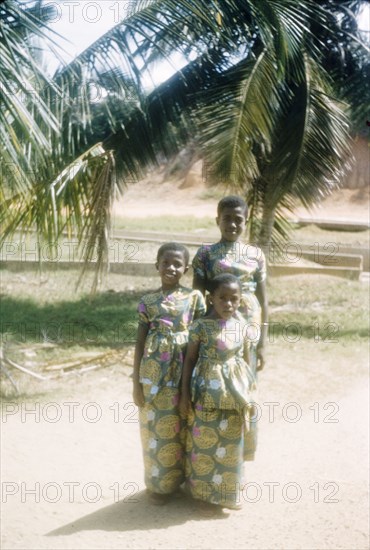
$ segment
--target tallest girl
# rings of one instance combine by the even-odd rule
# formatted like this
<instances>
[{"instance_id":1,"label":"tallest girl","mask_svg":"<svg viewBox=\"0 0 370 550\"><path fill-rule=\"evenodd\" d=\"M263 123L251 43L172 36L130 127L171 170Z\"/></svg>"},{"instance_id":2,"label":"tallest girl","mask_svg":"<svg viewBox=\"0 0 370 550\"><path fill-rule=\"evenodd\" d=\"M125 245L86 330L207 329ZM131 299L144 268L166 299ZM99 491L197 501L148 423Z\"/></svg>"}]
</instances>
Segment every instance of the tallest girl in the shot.
<instances>
[{"instance_id":1,"label":"tallest girl","mask_svg":"<svg viewBox=\"0 0 370 550\"><path fill-rule=\"evenodd\" d=\"M194 274L193 288L198 289L204 294L209 288L209 281L221 273L231 273L239 279L242 285L242 296L239 311L251 326L250 336L252 343L250 355L250 366L254 372L263 368L265 360L264 356L265 342L267 334L268 306L266 292L266 261L263 251L256 246L243 242L242 237L248 217L248 207L245 201L240 197L231 195L223 198L218 204L216 221L221 233L220 241L211 245L202 245L197 252L192 262Z\"/></svg>"}]
</instances>

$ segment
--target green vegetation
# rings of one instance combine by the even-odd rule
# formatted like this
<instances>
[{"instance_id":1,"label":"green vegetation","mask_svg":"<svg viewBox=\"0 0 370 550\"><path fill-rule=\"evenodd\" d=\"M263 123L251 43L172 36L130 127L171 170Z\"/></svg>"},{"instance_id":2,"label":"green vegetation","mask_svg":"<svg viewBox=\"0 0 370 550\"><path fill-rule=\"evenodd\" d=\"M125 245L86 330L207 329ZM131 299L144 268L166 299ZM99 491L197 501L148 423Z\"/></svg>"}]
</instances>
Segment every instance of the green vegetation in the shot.
<instances>
[{"instance_id":1,"label":"green vegetation","mask_svg":"<svg viewBox=\"0 0 370 550\"><path fill-rule=\"evenodd\" d=\"M171 216L151 216L144 219L140 218L115 218L114 228L118 230L123 229L130 231L143 231L172 232L175 234L194 232L195 235L204 236L211 236L217 239L219 234L214 217L204 217L200 218L191 216L183 216L179 217ZM323 229L313 224L305 226L299 227L293 224L287 241L295 241L301 244L313 245L316 241L322 245L329 242L339 243L362 247L368 247L370 242L370 230L356 231L342 231Z\"/></svg>"},{"instance_id":2,"label":"green vegetation","mask_svg":"<svg viewBox=\"0 0 370 550\"><path fill-rule=\"evenodd\" d=\"M72 345L89 346L108 346L115 347L135 342L136 326L136 308L138 300L138 294L132 293L101 292L92 298L76 295L76 299L58 301L53 298L42 304L36 299L5 296L2 300L2 315L5 320L2 324L2 332L7 334L7 340L18 341L26 344L39 343L52 343L63 347Z\"/></svg>"},{"instance_id":3,"label":"green vegetation","mask_svg":"<svg viewBox=\"0 0 370 550\"><path fill-rule=\"evenodd\" d=\"M251 205L250 239L269 246L273 230L277 239L286 232L286 213L297 200L306 206L329 194L343 174L349 153L349 116L343 98L351 104L353 121L362 121L369 100L365 77L369 69L368 53L357 27L356 17L362 6L361 0L216 0L139 0L132 2L121 20L68 65L60 67L53 76L43 73L41 55L47 48L56 55L46 20L55 18L55 5L39 0L1 2L0 72L4 91L4 108L0 110L2 175L0 216L4 239L23 228L32 228L51 243L66 231L85 241L84 256L87 261L97 252L97 280L109 254L107 238L113 200L131 182L139 179L156 166L166 164L188 146L197 153L191 160L204 159L204 176L208 183L231 187L247 198ZM185 65L165 82L151 89L144 84L162 62L181 54ZM104 92L98 102L92 89Z\"/></svg>"},{"instance_id":4,"label":"green vegetation","mask_svg":"<svg viewBox=\"0 0 370 550\"><path fill-rule=\"evenodd\" d=\"M367 305L369 301L369 291L368 286L362 283L329 276L314 276L292 276L270 279L268 286L271 325L270 329L271 337L283 336L289 341L299 340L299 336L317 341L350 343L361 339L365 342L369 335L369 315Z\"/></svg>"},{"instance_id":5,"label":"green vegetation","mask_svg":"<svg viewBox=\"0 0 370 550\"><path fill-rule=\"evenodd\" d=\"M217 241L220 235L213 217L199 218L191 216L177 217L167 216L161 217L153 216L145 219L145 224L143 218L132 218L125 220L121 218L116 219L114 225L113 236L108 245L110 262L119 263L131 261L148 262L155 262L157 243L153 243L115 238L115 231L137 231L154 232L150 237L155 238L155 232L162 235L166 234L166 240L177 240L177 235L181 235L181 241L184 233L190 242L194 235L194 241L205 242ZM44 263L53 263L58 270L58 261L74 261L78 259L76 252L77 239L69 239L63 236L58 242L58 246L55 250L49 243L38 240L35 235L28 234L21 239L18 234L0 246L0 259L4 261L9 260L37 260L39 256L37 244L38 242L40 257ZM369 248L370 234L368 230L355 232L345 231L332 231L320 228L312 224L304 227L292 229L286 243L296 243L307 247L313 252L323 254L336 252L336 247L340 245L358 247L365 249ZM195 254L199 245L188 245L191 256ZM45 266L41 264L40 269L44 270ZM331 243L336 244L333 250ZM325 250L325 245L331 246Z\"/></svg>"},{"instance_id":6,"label":"green vegetation","mask_svg":"<svg viewBox=\"0 0 370 550\"><path fill-rule=\"evenodd\" d=\"M158 286L158 278L134 278L110 274L105 289L91 298L85 291L75 291L74 287L78 274L74 271L54 273L29 288L29 275L16 281L13 273L2 271L1 276L3 289L2 300L2 319L1 331L7 342L32 343L50 342L64 348L64 352L69 354L67 348L72 345L87 346L109 346L115 348L135 341L136 309L139 298L143 293ZM304 337L312 338L312 325L318 322L321 328L329 323L337 323L339 338L350 339L366 338L368 329L368 287L362 283L329 276L308 276L292 276L270 279L268 287L272 323L277 323L276 334L281 334L282 328L291 323L298 323L302 328ZM118 289L113 291L109 287Z\"/></svg>"},{"instance_id":7,"label":"green vegetation","mask_svg":"<svg viewBox=\"0 0 370 550\"><path fill-rule=\"evenodd\" d=\"M213 230L213 233L217 233L217 229L214 218L208 217L183 216L179 217L173 216L149 216L144 219L142 218L126 218L115 217L114 224L114 229L126 229L129 231L155 231L159 232L188 233L195 231L199 232Z\"/></svg>"},{"instance_id":8,"label":"green vegetation","mask_svg":"<svg viewBox=\"0 0 370 550\"><path fill-rule=\"evenodd\" d=\"M45 272L38 278L31 272L17 273L1 270L2 322L0 328L3 348L9 358L33 372L48 376L57 376L62 371L45 370L45 368L114 353L107 363L112 373L116 368L121 374L123 367L131 369L137 322L136 308L140 296L158 287L158 277L133 277L110 274L102 291L91 298L87 292L92 274L88 275L84 288L75 291L75 284L80 274L76 271ZM329 353L338 353L338 349L366 346L368 341L369 319L367 308L369 293L367 285L356 281L347 281L333 276L288 276L269 280L270 320L268 353L272 361L280 360L280 350L296 353L310 353L312 343L317 343ZM68 391L68 385L76 382L76 373L65 377L40 381L11 367L6 368L17 382L23 395ZM2 388L4 395L13 395L6 379L2 377Z\"/></svg>"}]
</instances>

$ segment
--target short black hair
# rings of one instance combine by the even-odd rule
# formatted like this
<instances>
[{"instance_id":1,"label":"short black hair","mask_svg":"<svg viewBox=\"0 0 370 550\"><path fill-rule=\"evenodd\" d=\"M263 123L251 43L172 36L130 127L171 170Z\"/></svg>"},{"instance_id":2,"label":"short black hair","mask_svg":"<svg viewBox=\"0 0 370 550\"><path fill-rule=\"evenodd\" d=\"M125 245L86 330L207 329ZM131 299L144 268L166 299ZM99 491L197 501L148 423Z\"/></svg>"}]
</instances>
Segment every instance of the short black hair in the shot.
<instances>
[{"instance_id":1,"label":"short black hair","mask_svg":"<svg viewBox=\"0 0 370 550\"><path fill-rule=\"evenodd\" d=\"M182 253L183 255L186 266L188 266L189 265L190 255L188 250L187 247L180 243L172 242L168 242L160 246L157 253L157 261L158 263L160 259L163 254L168 251L178 251Z\"/></svg>"},{"instance_id":2,"label":"short black hair","mask_svg":"<svg viewBox=\"0 0 370 550\"><path fill-rule=\"evenodd\" d=\"M218 204L217 209L217 214L219 217L223 210L223 209L228 207L231 208L241 207L244 211L245 217L247 217L248 211L248 206L244 199L242 197L235 195L230 195L221 199Z\"/></svg>"},{"instance_id":3,"label":"short black hair","mask_svg":"<svg viewBox=\"0 0 370 550\"><path fill-rule=\"evenodd\" d=\"M241 293L242 291L242 285L240 279L234 275L230 273L224 273L217 275L209 281L208 286L209 293L212 294L222 285L235 284L235 282L238 286Z\"/></svg>"}]
</instances>

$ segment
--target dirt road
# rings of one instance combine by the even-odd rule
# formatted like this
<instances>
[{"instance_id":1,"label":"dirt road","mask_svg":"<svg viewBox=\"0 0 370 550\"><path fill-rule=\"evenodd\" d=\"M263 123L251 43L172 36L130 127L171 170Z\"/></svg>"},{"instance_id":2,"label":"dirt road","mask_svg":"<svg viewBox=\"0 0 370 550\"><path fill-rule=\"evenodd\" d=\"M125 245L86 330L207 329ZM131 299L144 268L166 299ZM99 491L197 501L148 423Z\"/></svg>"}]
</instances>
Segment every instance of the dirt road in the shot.
<instances>
[{"instance_id":1,"label":"dirt road","mask_svg":"<svg viewBox=\"0 0 370 550\"><path fill-rule=\"evenodd\" d=\"M242 494L243 509L210 519L199 517L192 501L184 497L162 507L149 505L144 493L142 460L136 411L131 402L131 384L129 366L118 365L70 380L61 395L36 398L33 402L3 403L2 434L2 549L155 549L159 548L214 549L368 549L368 422L367 349L358 347L355 353L347 346L311 342L308 355L300 356L300 343L271 344L269 350L269 366L260 378L259 403L260 407L259 446L256 462L246 464L245 473L247 484Z\"/></svg>"}]
</instances>

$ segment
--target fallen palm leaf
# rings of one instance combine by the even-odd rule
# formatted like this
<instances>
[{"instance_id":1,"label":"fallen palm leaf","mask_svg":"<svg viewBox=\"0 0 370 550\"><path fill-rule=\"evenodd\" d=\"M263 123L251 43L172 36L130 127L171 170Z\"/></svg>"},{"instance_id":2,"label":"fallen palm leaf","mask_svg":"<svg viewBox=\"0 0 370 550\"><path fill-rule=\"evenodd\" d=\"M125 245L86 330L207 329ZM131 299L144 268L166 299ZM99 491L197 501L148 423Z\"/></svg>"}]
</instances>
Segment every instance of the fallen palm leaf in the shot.
<instances>
[{"instance_id":1,"label":"fallen palm leaf","mask_svg":"<svg viewBox=\"0 0 370 550\"><path fill-rule=\"evenodd\" d=\"M111 364L111 359L117 358L121 359L127 355L128 351L127 350L124 354L122 350L115 350L105 353L96 355L87 359L75 361L71 362L71 361L66 362L52 365L45 367L44 370L48 371L77 369L79 367L90 363L94 363L99 362L102 366L106 366L106 364Z\"/></svg>"},{"instance_id":2,"label":"fallen palm leaf","mask_svg":"<svg viewBox=\"0 0 370 550\"><path fill-rule=\"evenodd\" d=\"M46 380L49 378L42 375L40 375L18 364L12 360L7 357L4 356L4 360L11 366L34 377L41 380Z\"/></svg>"}]
</instances>

